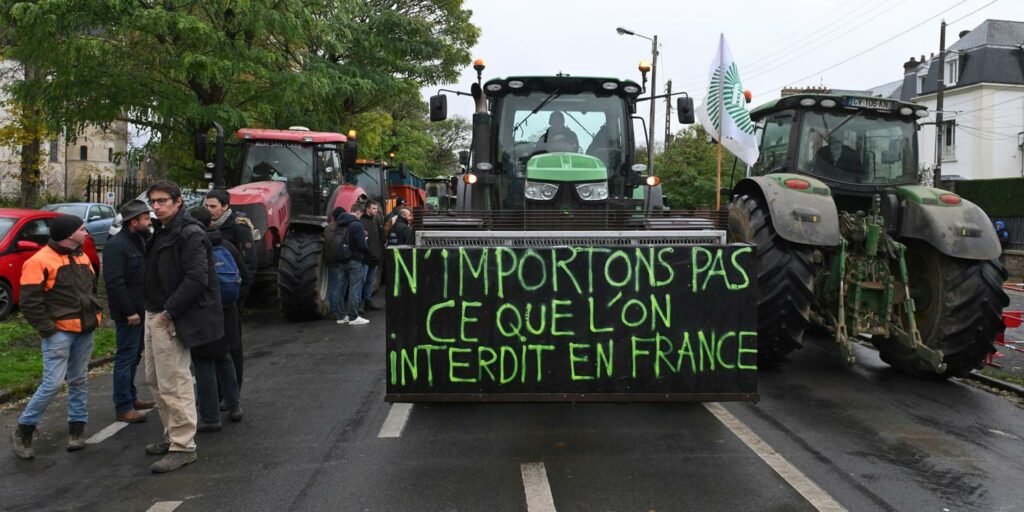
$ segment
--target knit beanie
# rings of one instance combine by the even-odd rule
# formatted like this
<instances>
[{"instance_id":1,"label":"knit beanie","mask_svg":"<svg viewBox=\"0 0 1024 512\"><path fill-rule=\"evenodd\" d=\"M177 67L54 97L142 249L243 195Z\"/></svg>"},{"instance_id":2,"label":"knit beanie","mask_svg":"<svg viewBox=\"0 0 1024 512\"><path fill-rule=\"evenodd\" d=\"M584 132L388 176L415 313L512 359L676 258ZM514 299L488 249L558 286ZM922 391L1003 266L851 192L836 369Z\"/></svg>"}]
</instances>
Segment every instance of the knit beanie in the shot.
<instances>
[{"instance_id":1,"label":"knit beanie","mask_svg":"<svg viewBox=\"0 0 1024 512\"><path fill-rule=\"evenodd\" d=\"M73 215L63 214L52 220L49 227L51 240L55 242L59 242L68 238L78 230L84 223L81 218Z\"/></svg>"}]
</instances>

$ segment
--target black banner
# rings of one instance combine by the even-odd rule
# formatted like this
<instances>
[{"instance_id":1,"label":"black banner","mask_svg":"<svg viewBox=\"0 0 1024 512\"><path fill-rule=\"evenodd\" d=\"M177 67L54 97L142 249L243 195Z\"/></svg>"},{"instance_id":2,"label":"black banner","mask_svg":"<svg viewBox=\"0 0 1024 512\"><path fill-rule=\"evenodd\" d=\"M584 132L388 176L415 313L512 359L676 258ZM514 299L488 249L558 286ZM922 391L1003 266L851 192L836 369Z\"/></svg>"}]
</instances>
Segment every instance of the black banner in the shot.
<instances>
[{"instance_id":1,"label":"black banner","mask_svg":"<svg viewBox=\"0 0 1024 512\"><path fill-rule=\"evenodd\" d=\"M391 248L386 258L387 334L387 401L409 401L756 400L756 275L753 248L745 245L716 246L511 248Z\"/></svg>"}]
</instances>

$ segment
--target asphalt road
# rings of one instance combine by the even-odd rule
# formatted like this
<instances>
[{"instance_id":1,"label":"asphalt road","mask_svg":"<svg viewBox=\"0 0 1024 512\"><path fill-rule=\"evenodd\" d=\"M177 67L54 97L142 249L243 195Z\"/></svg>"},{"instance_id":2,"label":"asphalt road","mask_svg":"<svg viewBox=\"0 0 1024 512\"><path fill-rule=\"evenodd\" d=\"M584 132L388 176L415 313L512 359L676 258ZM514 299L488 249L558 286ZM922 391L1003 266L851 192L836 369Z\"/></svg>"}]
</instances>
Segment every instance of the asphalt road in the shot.
<instances>
[{"instance_id":1,"label":"asphalt road","mask_svg":"<svg viewBox=\"0 0 1024 512\"><path fill-rule=\"evenodd\" d=\"M857 347L858 365L844 366L825 341L804 347L784 369L760 372L761 403L726 403L721 408L740 422L731 429L712 413L715 404L416 404L398 437L380 437L393 406L384 402L383 313L371 313L369 326L339 326L330 321L287 325L271 310L253 312L246 324L246 380L242 391L246 419L217 433L197 435L199 462L171 474L151 475L143 446L160 438L160 425L154 411L146 423L130 426L78 453L64 452L66 429L63 398L48 411L33 461L18 461L10 454L8 436L20 406L0 412L5 435L0 463L0 510L143 510L544 511L804 510L826 509L830 499L847 510L1024 510L1024 409L1009 400L961 383L915 380L890 371L870 349ZM109 374L99 374L91 381L89 436L113 423ZM744 426L763 441L761 458L741 437ZM788 478L783 478L766 460L773 461Z\"/></svg>"}]
</instances>

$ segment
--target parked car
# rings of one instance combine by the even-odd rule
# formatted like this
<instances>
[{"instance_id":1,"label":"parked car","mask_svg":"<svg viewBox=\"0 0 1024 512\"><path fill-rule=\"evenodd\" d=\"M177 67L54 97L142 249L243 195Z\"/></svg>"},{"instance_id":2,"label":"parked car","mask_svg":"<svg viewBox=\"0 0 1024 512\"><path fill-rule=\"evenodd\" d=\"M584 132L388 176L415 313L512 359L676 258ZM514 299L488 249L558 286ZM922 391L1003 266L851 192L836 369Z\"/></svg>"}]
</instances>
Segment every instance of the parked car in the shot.
<instances>
[{"instance_id":1,"label":"parked car","mask_svg":"<svg viewBox=\"0 0 1024 512\"><path fill-rule=\"evenodd\" d=\"M52 219L60 215L59 212L22 209L0 209L0 320L5 319L19 302L20 294L20 280L23 263L49 242L49 224ZM99 272L100 262L92 236L86 238L83 250L92 263L95 272Z\"/></svg>"},{"instance_id":2,"label":"parked car","mask_svg":"<svg viewBox=\"0 0 1024 512\"><path fill-rule=\"evenodd\" d=\"M46 211L55 211L61 213L73 215L83 219L90 236L94 239L97 249L101 250L108 238L108 232L115 219L115 209L108 204L80 202L82 203L59 203L47 205L41 208Z\"/></svg>"}]
</instances>

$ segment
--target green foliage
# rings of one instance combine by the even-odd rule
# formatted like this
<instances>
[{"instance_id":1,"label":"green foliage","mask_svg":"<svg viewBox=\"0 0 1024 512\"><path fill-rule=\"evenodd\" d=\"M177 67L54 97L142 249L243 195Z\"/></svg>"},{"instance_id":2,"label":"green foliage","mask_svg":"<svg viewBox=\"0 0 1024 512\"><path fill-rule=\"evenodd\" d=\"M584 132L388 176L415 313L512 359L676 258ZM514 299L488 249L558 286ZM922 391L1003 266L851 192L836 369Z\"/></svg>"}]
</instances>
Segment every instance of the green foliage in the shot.
<instances>
[{"instance_id":1,"label":"green foliage","mask_svg":"<svg viewBox=\"0 0 1024 512\"><path fill-rule=\"evenodd\" d=\"M322 131L360 130L367 151L378 152L396 146L405 150L411 160L424 158L429 148L429 138L415 134L419 119L409 101L419 102L419 88L455 80L479 34L461 0L204 0L156 0L149 2L98 0L86 2L0 0L0 36L14 43L4 49L6 55L36 67L39 78L18 83L9 91L26 104L41 104L47 127L75 130L89 124L103 126L119 118L147 129L151 146L145 149L171 178L198 177L201 165L191 159L192 135L218 122L231 132L240 127L285 127L298 124Z\"/></svg>"},{"instance_id":2,"label":"green foliage","mask_svg":"<svg viewBox=\"0 0 1024 512\"><path fill-rule=\"evenodd\" d=\"M717 145L707 142L707 133L699 123L680 130L669 144L667 150L655 155L655 173L661 177L666 194L670 197L672 209L714 209L716 186L716 161ZM734 173L733 168L734 157L724 149L722 167L722 187L730 187L730 175L736 182L745 175L745 165L737 161ZM637 161L646 161L646 155L641 155L638 149Z\"/></svg>"},{"instance_id":3,"label":"green foliage","mask_svg":"<svg viewBox=\"0 0 1024 512\"><path fill-rule=\"evenodd\" d=\"M16 397L32 394L42 375L42 363L39 334L17 313L0 323L0 389L10 389ZM102 327L95 332L92 359L97 359L113 355L116 350L116 337L113 327Z\"/></svg>"},{"instance_id":4,"label":"green foliage","mask_svg":"<svg viewBox=\"0 0 1024 512\"><path fill-rule=\"evenodd\" d=\"M964 198L978 205L991 217L1007 217L1024 216L1024 204L1021 200L1024 195L1024 178L1006 178L1000 179L957 181L955 187L955 192Z\"/></svg>"}]
</instances>

